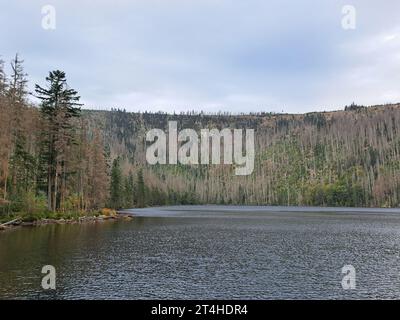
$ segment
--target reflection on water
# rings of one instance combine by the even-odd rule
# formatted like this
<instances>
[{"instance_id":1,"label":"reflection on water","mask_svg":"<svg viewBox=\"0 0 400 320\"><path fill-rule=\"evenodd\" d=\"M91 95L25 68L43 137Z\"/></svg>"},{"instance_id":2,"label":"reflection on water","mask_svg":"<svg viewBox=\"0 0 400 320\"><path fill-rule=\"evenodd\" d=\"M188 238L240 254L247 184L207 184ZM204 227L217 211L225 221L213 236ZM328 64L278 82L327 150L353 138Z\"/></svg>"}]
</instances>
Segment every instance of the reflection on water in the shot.
<instances>
[{"instance_id":1,"label":"reflection on water","mask_svg":"<svg viewBox=\"0 0 400 320\"><path fill-rule=\"evenodd\" d=\"M15 299L121 299L175 299L295 299L400 298L400 215L396 211L335 209L329 210L302 208L298 209L272 208L196 206L135 210L138 216L133 221L110 222L76 225L52 225L33 228L24 228L0 233L0 298ZM49 264L55 266L57 273L57 290L45 292L41 287L41 267ZM341 288L341 267L352 264L357 270L356 290L346 291Z\"/></svg>"}]
</instances>

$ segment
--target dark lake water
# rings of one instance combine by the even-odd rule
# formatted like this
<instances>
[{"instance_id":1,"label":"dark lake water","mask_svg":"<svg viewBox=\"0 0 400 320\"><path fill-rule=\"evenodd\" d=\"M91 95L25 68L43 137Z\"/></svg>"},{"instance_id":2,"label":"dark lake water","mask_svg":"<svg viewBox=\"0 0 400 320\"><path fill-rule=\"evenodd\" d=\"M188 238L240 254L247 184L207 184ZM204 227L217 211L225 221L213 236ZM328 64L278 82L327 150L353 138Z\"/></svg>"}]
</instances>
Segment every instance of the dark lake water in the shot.
<instances>
[{"instance_id":1,"label":"dark lake water","mask_svg":"<svg viewBox=\"0 0 400 320\"><path fill-rule=\"evenodd\" d=\"M284 299L400 299L400 210L338 209L263 207L185 206L133 210L138 216L131 221L109 222L75 225L51 225L34 228L21 228L0 233L0 298L7 299ZM56 290L45 291L41 287L41 270L44 265L53 265L57 271ZM344 265L353 265L356 271L356 290L344 290L341 283L344 276L341 272Z\"/></svg>"}]
</instances>

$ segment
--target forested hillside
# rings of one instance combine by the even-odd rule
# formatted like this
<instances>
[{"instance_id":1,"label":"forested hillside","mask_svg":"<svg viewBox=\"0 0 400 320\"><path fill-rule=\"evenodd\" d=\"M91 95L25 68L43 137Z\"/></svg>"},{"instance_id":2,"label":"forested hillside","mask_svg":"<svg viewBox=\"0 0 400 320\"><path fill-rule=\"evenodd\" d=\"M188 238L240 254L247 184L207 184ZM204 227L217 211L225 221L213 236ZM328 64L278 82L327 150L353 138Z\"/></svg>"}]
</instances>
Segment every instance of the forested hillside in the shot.
<instances>
[{"instance_id":1,"label":"forested hillside","mask_svg":"<svg viewBox=\"0 0 400 320\"><path fill-rule=\"evenodd\" d=\"M121 208L173 204L228 204L396 207L400 205L400 105L364 107L352 104L343 111L297 115L263 113L242 115L189 113L181 114L149 113L129 113L123 110L99 111L81 110L79 94L68 85L65 73L58 70L50 72L48 77L38 84L33 94L38 102L33 105L27 90L27 76L24 71L22 61L16 55L11 64L11 74L5 74L3 61L0 65L0 213L21 212L33 214L43 212L84 212L108 207ZM146 163L146 131L155 128L166 130L170 120L178 121L178 129L227 128L255 129L255 170L250 176L235 176L233 165L159 165L151 166Z\"/></svg>"},{"instance_id":2,"label":"forested hillside","mask_svg":"<svg viewBox=\"0 0 400 320\"><path fill-rule=\"evenodd\" d=\"M209 115L190 112L180 115L140 113L129 113L119 110L108 112L95 111L85 112L85 117L93 128L99 128L104 135L106 145L112 158L118 157L123 172L127 177L142 168L145 182L145 203L149 205L161 204L188 203L245 204L343 206L364 206L397 207L400 201L400 105L365 107L357 106L353 104L343 111L297 115L273 114L265 113L246 115L235 115L219 114ZM251 128L255 129L255 143L256 155L254 174L247 176L234 176L232 165L160 165L152 166L146 165L145 155L146 145L145 138L147 130L154 128L167 129L167 123L172 120L178 121L178 129L189 128Z\"/></svg>"}]
</instances>

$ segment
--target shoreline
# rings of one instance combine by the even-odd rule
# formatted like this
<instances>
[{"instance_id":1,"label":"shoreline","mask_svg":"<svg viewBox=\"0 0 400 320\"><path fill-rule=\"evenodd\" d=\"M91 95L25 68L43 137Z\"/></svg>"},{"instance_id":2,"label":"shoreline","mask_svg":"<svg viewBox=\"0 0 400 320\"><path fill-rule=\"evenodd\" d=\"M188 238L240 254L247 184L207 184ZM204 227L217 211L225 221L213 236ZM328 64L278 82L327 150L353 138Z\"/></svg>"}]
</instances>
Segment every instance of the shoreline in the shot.
<instances>
[{"instance_id":1,"label":"shoreline","mask_svg":"<svg viewBox=\"0 0 400 320\"><path fill-rule=\"evenodd\" d=\"M78 218L64 219L65 218L57 219L45 218L29 222L25 221L24 222L21 218L17 218L5 223L0 224L0 232L3 231L13 230L20 227L37 227L46 225L63 224L78 224L95 223L107 221L111 221L132 220L134 215L131 213L121 212L120 214L118 211L117 215L108 216L104 215L94 216L83 216Z\"/></svg>"},{"instance_id":2,"label":"shoreline","mask_svg":"<svg viewBox=\"0 0 400 320\"><path fill-rule=\"evenodd\" d=\"M0 223L0 232L15 229L19 227L35 227L54 224L73 224L94 223L108 221L131 220L138 215L140 216L143 211L153 210L168 211L172 209L178 209L178 211L189 207L193 210L210 211L223 211L228 209L234 211L238 210L246 212L247 211L299 212L305 211L310 212L333 213L331 212L346 213L357 213L374 214L385 213L400 214L400 208L360 207L325 207L303 206L278 206L242 205L223 205L208 204L204 205L171 205L140 208L133 208L139 212L132 212L132 209L122 209L114 212L114 214L91 215L76 217L68 219L62 218L58 219L52 218L43 218L33 221L25 221L20 217L14 217L9 221L4 223Z\"/></svg>"}]
</instances>

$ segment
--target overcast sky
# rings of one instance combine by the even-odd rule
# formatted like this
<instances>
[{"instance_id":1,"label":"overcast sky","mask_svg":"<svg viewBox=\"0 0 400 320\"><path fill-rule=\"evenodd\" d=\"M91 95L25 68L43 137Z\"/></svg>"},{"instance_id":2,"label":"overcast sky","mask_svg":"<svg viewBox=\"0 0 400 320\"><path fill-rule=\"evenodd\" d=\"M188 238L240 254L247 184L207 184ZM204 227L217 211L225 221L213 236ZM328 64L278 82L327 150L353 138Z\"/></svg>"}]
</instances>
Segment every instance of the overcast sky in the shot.
<instances>
[{"instance_id":1,"label":"overcast sky","mask_svg":"<svg viewBox=\"0 0 400 320\"><path fill-rule=\"evenodd\" d=\"M118 107L133 111L181 111L190 110L246 112L251 111L266 111L302 113L310 111L338 109L353 102L366 105L400 102L400 0L325 1L305 0L150 0L132 1L116 0L110 1L68 0L0 0L0 56L8 62L17 51L25 61L25 67L31 83L43 84L49 70L60 69L66 72L69 85L79 91L86 108L105 109ZM56 30L42 29L42 5L53 5L56 10ZM356 10L356 29L346 30L342 28L342 7L352 4Z\"/></svg>"}]
</instances>

